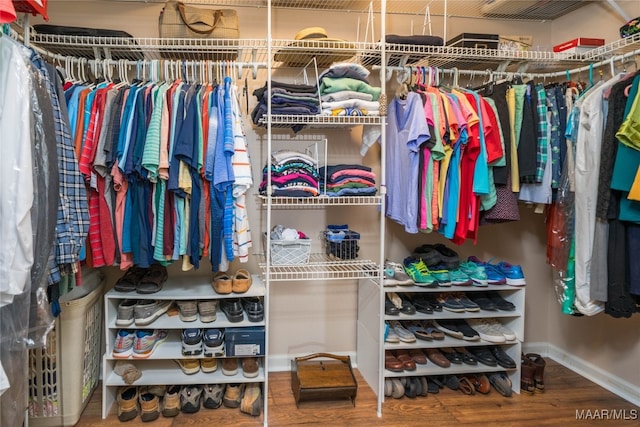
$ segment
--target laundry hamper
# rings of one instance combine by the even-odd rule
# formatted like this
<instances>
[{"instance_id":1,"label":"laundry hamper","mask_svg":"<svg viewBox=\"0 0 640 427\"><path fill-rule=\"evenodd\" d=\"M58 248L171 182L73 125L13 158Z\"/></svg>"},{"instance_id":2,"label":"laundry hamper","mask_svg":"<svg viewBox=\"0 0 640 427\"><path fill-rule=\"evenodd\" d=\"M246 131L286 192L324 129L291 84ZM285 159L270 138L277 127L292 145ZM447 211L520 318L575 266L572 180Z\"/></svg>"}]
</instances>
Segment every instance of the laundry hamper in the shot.
<instances>
[{"instance_id":1,"label":"laundry hamper","mask_svg":"<svg viewBox=\"0 0 640 427\"><path fill-rule=\"evenodd\" d=\"M61 314L56 320L53 330L48 334L45 347L29 350L29 426L72 426L76 424L98 383L100 371L102 329L103 317L103 289L104 283L100 274L96 272L83 279L84 296L72 300L60 302Z\"/></svg>"}]
</instances>

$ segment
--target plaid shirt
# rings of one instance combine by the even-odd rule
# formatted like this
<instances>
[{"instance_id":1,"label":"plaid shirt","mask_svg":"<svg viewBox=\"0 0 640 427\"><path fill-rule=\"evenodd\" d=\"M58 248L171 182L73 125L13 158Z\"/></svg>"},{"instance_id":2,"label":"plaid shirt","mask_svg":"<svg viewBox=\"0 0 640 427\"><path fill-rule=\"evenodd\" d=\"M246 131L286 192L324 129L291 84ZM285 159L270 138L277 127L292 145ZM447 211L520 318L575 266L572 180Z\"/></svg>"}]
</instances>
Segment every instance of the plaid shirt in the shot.
<instances>
[{"instance_id":1,"label":"plaid shirt","mask_svg":"<svg viewBox=\"0 0 640 427\"><path fill-rule=\"evenodd\" d=\"M55 262L50 266L49 283L58 283L61 279L61 269L74 271L69 267L64 264L73 264L79 261L79 254L87 236L89 225L89 215L87 201L86 190L82 176L79 171L69 130L69 125L63 120L56 89L50 78L44 61L38 53L32 50L30 60L42 75L50 95L53 109L56 138L59 173L59 197L55 247Z\"/></svg>"},{"instance_id":2,"label":"plaid shirt","mask_svg":"<svg viewBox=\"0 0 640 427\"><path fill-rule=\"evenodd\" d=\"M537 95L538 130L537 147L535 183L542 183L548 155L547 150L548 139L547 98L544 87L540 82L535 87Z\"/></svg>"}]
</instances>

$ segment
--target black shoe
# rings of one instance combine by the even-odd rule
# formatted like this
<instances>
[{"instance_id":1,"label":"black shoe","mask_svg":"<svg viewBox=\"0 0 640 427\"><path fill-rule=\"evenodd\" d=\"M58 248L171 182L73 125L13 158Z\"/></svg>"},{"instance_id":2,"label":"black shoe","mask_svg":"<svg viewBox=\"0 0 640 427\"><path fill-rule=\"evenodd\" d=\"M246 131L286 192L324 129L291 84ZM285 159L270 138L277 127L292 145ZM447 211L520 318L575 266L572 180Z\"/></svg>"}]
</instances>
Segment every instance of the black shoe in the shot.
<instances>
[{"instance_id":1,"label":"black shoe","mask_svg":"<svg viewBox=\"0 0 640 427\"><path fill-rule=\"evenodd\" d=\"M221 308L227 318L229 322L236 323L243 321L244 317L244 313L242 304L239 298L230 298L226 299L221 299Z\"/></svg>"},{"instance_id":2,"label":"black shoe","mask_svg":"<svg viewBox=\"0 0 640 427\"><path fill-rule=\"evenodd\" d=\"M261 322L264 318L264 308L262 300L258 297L246 297L242 299L244 308L247 314L248 320L251 322Z\"/></svg>"},{"instance_id":3,"label":"black shoe","mask_svg":"<svg viewBox=\"0 0 640 427\"><path fill-rule=\"evenodd\" d=\"M499 346L491 346L490 350L492 354L495 358L497 362L497 364L506 369L511 369L516 368L516 364L514 360Z\"/></svg>"},{"instance_id":4,"label":"black shoe","mask_svg":"<svg viewBox=\"0 0 640 427\"><path fill-rule=\"evenodd\" d=\"M442 347L444 348L440 348L440 350L443 354L451 363L458 364L462 364L463 360L462 355L461 355L451 348L449 347Z\"/></svg>"},{"instance_id":5,"label":"black shoe","mask_svg":"<svg viewBox=\"0 0 640 427\"><path fill-rule=\"evenodd\" d=\"M463 339L464 335L457 326L454 320L446 320L442 319L444 320L433 321L434 326L441 331L448 335L458 339Z\"/></svg>"},{"instance_id":6,"label":"black shoe","mask_svg":"<svg viewBox=\"0 0 640 427\"><path fill-rule=\"evenodd\" d=\"M487 297L491 299L491 301L497 306L498 310L507 311L514 311L516 306L512 303L506 300L496 291L487 292Z\"/></svg>"},{"instance_id":7,"label":"black shoe","mask_svg":"<svg viewBox=\"0 0 640 427\"><path fill-rule=\"evenodd\" d=\"M497 362L495 358L489 348L485 346L480 346L478 347L469 347L468 350L479 362L488 366L495 367L497 366Z\"/></svg>"},{"instance_id":8,"label":"black shoe","mask_svg":"<svg viewBox=\"0 0 640 427\"><path fill-rule=\"evenodd\" d=\"M494 302L483 292L472 292L467 295L468 298L479 306L481 310L492 311L496 311L499 309Z\"/></svg>"},{"instance_id":9,"label":"black shoe","mask_svg":"<svg viewBox=\"0 0 640 427\"><path fill-rule=\"evenodd\" d=\"M470 326L463 320L458 319L453 321L457 327L459 331L463 333L463 339L469 341L476 341L481 339L477 331Z\"/></svg>"}]
</instances>

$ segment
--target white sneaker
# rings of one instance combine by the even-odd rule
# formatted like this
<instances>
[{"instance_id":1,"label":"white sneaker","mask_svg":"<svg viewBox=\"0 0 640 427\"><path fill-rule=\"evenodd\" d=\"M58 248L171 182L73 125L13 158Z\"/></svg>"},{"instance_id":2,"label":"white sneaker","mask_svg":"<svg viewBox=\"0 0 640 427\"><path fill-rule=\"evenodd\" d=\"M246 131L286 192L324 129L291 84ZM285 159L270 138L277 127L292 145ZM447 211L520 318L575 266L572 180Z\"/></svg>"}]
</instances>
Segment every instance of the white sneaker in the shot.
<instances>
[{"instance_id":1,"label":"white sneaker","mask_svg":"<svg viewBox=\"0 0 640 427\"><path fill-rule=\"evenodd\" d=\"M488 319L466 319L466 322L475 330L476 330L482 340L494 343L503 343L507 341L503 333L499 331L494 327L492 323L485 321Z\"/></svg>"},{"instance_id":2,"label":"white sneaker","mask_svg":"<svg viewBox=\"0 0 640 427\"><path fill-rule=\"evenodd\" d=\"M408 286L416 284L406 273L402 265L398 263L392 262L387 260L385 263L385 280L388 274L389 274L395 282L396 285Z\"/></svg>"},{"instance_id":3,"label":"white sneaker","mask_svg":"<svg viewBox=\"0 0 640 427\"><path fill-rule=\"evenodd\" d=\"M512 330L501 323L501 322L494 318L485 318L484 321L490 326L494 328L497 332L502 333L507 341L513 341L517 339L516 334Z\"/></svg>"}]
</instances>

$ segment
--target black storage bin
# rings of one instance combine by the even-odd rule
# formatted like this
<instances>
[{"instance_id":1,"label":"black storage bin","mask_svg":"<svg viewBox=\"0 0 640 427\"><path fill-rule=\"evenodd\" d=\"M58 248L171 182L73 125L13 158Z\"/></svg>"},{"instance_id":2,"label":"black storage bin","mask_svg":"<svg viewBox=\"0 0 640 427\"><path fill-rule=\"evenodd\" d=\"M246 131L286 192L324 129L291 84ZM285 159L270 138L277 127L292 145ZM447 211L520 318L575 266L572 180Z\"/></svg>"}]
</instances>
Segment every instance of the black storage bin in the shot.
<instances>
[{"instance_id":1,"label":"black storage bin","mask_svg":"<svg viewBox=\"0 0 640 427\"><path fill-rule=\"evenodd\" d=\"M462 33L446 42L446 46L457 47L461 47L483 49L498 49L499 39L499 35L495 34L469 33Z\"/></svg>"}]
</instances>

